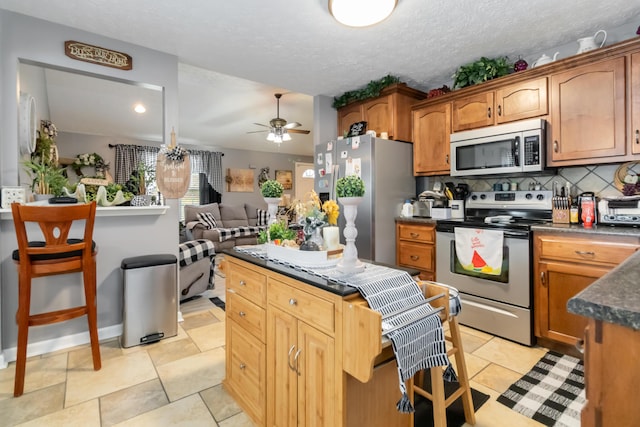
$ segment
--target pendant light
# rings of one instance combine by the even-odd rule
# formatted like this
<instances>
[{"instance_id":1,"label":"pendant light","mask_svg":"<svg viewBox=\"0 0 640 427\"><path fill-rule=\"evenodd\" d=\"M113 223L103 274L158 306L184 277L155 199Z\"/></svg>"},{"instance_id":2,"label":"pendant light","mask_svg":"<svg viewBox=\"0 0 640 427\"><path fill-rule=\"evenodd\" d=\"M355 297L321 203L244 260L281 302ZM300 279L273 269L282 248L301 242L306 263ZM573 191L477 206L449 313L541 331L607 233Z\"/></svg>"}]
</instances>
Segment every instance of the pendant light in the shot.
<instances>
[{"instance_id":1,"label":"pendant light","mask_svg":"<svg viewBox=\"0 0 640 427\"><path fill-rule=\"evenodd\" d=\"M387 18L393 12L398 0L329 0L329 9L331 13L337 21L345 25L353 27L364 27L376 24Z\"/></svg>"}]
</instances>

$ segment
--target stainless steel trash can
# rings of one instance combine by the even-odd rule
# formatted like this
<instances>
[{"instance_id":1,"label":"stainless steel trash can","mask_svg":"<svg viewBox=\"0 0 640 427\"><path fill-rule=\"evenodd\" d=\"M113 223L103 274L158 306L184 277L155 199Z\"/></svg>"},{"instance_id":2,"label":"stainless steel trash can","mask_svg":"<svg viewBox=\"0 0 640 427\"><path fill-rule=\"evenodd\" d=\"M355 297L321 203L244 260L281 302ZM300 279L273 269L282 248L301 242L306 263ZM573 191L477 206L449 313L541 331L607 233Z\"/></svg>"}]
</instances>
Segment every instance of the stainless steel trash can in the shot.
<instances>
[{"instance_id":1,"label":"stainless steel trash can","mask_svg":"<svg viewBox=\"0 0 640 427\"><path fill-rule=\"evenodd\" d=\"M123 277L123 333L121 339L121 347L127 347L154 342L161 339L177 335L177 259L175 255L167 254L141 256L123 259L121 265Z\"/></svg>"}]
</instances>

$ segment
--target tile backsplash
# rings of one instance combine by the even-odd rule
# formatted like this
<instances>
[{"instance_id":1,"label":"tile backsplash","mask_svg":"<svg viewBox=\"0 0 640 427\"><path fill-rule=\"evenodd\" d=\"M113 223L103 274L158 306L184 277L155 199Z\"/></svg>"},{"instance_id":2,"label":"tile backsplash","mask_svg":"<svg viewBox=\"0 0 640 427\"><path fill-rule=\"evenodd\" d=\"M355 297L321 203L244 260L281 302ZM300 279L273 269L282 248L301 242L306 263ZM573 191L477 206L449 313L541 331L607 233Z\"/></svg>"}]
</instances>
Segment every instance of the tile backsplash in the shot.
<instances>
[{"instance_id":1,"label":"tile backsplash","mask_svg":"<svg viewBox=\"0 0 640 427\"><path fill-rule=\"evenodd\" d=\"M543 174L504 178L481 177L475 178L465 178L445 176L431 177L416 177L416 187L418 194L423 191L432 189L435 181L459 183L467 183L472 191L491 191L494 183L517 182L519 190L528 190L531 184L539 183L542 190L552 190L554 180L561 186L567 182L571 184L571 196L574 197L583 192L592 191L598 198L621 197L623 193L615 186L615 175L621 164L608 164L604 165L593 165L562 168L558 168L555 175ZM640 174L640 165L633 163L628 166L628 172Z\"/></svg>"}]
</instances>

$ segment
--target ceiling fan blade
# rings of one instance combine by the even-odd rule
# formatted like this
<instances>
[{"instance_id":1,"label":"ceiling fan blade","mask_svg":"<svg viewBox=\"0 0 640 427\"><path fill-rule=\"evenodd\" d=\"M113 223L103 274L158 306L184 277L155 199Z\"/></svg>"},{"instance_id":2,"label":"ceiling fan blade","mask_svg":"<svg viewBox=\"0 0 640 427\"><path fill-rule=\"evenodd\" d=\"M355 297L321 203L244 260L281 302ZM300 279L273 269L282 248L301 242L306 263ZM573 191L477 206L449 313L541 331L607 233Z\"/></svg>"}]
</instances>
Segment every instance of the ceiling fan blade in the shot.
<instances>
[{"instance_id":1,"label":"ceiling fan blade","mask_svg":"<svg viewBox=\"0 0 640 427\"><path fill-rule=\"evenodd\" d=\"M289 123L288 123L284 126L282 126L286 129L290 129L302 126L300 123L296 122L291 122Z\"/></svg>"},{"instance_id":2,"label":"ceiling fan blade","mask_svg":"<svg viewBox=\"0 0 640 427\"><path fill-rule=\"evenodd\" d=\"M247 134L254 133L261 133L268 132L268 130L260 130L258 131L248 131Z\"/></svg>"},{"instance_id":3,"label":"ceiling fan blade","mask_svg":"<svg viewBox=\"0 0 640 427\"><path fill-rule=\"evenodd\" d=\"M287 132L290 133L307 134L311 133L310 132L310 130L296 129L288 129Z\"/></svg>"},{"instance_id":4,"label":"ceiling fan blade","mask_svg":"<svg viewBox=\"0 0 640 427\"><path fill-rule=\"evenodd\" d=\"M261 126L269 128L271 128L271 126L259 123L252 123L255 125Z\"/></svg>"}]
</instances>

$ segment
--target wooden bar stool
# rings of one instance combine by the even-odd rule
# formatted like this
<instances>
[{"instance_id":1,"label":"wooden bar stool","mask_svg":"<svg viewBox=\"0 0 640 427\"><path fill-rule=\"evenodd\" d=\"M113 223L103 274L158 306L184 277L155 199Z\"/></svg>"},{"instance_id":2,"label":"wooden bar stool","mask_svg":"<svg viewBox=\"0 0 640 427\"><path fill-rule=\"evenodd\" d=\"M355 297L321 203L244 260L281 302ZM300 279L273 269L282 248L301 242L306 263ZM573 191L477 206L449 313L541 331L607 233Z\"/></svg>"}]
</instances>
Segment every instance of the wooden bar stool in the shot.
<instances>
[{"instance_id":1,"label":"wooden bar stool","mask_svg":"<svg viewBox=\"0 0 640 427\"><path fill-rule=\"evenodd\" d=\"M443 372L443 367L435 367L430 369L431 386L432 392L430 393L423 388L424 381L424 371L419 372L411 381L410 388L412 402L415 406L415 393L431 400L433 408L434 427L446 427L447 423L446 416L446 408L462 395L463 406L466 423L475 425L475 415L464 355L459 327L456 317L450 314L450 295L449 288L438 283L429 281L420 281L419 283L423 289L426 298L433 297L440 294L445 294L444 298L435 299L431 304L434 308L444 307L439 316L445 327L448 322L449 333L445 335L445 339L453 345L447 352L449 357L455 354L456 372L460 387L445 399ZM414 425L414 415L412 414L411 425Z\"/></svg>"},{"instance_id":2,"label":"wooden bar stool","mask_svg":"<svg viewBox=\"0 0 640 427\"><path fill-rule=\"evenodd\" d=\"M83 204L60 206L29 206L16 203L11 204L18 245L18 249L14 251L12 257L18 268L19 284L18 309L16 315L18 333L14 397L23 395L28 335L28 327L56 323L87 315L93 360L94 370L101 369L101 362L97 328L96 287L96 246L92 239L96 208L96 202ZM85 299L85 305L49 312L30 314L31 290L32 278L61 274L73 273L82 271ZM45 241L29 241L25 222L38 223ZM84 232L82 240L67 237L74 221L84 221Z\"/></svg>"}]
</instances>

